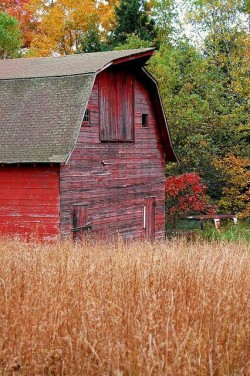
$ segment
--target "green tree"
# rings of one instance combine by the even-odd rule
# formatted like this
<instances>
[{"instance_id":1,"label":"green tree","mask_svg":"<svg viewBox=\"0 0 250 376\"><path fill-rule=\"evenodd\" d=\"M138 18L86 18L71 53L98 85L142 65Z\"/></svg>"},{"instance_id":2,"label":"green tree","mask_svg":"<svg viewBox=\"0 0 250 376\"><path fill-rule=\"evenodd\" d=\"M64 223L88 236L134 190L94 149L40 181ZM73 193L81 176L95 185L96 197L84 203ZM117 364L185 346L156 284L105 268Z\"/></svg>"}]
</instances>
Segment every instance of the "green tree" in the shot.
<instances>
[{"instance_id":1,"label":"green tree","mask_svg":"<svg viewBox=\"0 0 250 376\"><path fill-rule=\"evenodd\" d=\"M213 126L213 109L219 105L220 101L220 92L221 88L215 77L213 72L208 72L206 59L195 47L190 44L188 40L184 40L173 46L170 45L162 47L151 60L149 68L157 79L159 84L164 107L166 112L171 133L180 163L174 166L169 173L181 173L197 171L204 180L208 188L208 194L214 198L219 198L221 194L222 189L219 176L216 180L214 174L218 172L213 166L213 161L220 151L216 132L217 128Z\"/></svg>"},{"instance_id":2,"label":"green tree","mask_svg":"<svg viewBox=\"0 0 250 376\"><path fill-rule=\"evenodd\" d=\"M94 25L90 28L79 37L77 52L77 53L81 53L86 52L84 53L98 52L103 51L107 49L107 47L106 43L102 41L101 36L100 30L99 30L97 25Z\"/></svg>"},{"instance_id":3,"label":"green tree","mask_svg":"<svg viewBox=\"0 0 250 376\"><path fill-rule=\"evenodd\" d=\"M216 161L224 159L229 153L237 158L249 158L250 153L249 148L249 70L248 66L249 54L247 49L249 38L244 29L245 16L241 11L243 2L234 0L223 0L209 1L201 0L199 1L191 1L192 5L189 18L194 26L201 43L195 46L188 40L179 39L176 43L162 44L160 50L151 61L150 68L153 74L158 78L164 105L175 145L181 164L172 168L171 172L178 173L197 171L204 180L208 188L208 192L211 197L218 200L222 198L225 193L224 185L226 180L224 169L219 167Z\"/></svg>"},{"instance_id":4,"label":"green tree","mask_svg":"<svg viewBox=\"0 0 250 376\"><path fill-rule=\"evenodd\" d=\"M11 16L4 12L0 12L0 58L3 59L17 57L19 53L22 42L22 36L18 22L16 18Z\"/></svg>"},{"instance_id":5,"label":"green tree","mask_svg":"<svg viewBox=\"0 0 250 376\"><path fill-rule=\"evenodd\" d=\"M250 14L250 0L245 0L244 3L244 11L249 14Z\"/></svg>"},{"instance_id":6,"label":"green tree","mask_svg":"<svg viewBox=\"0 0 250 376\"><path fill-rule=\"evenodd\" d=\"M122 0L118 6L115 6L115 26L111 34L110 39L110 44L115 46L123 44L127 42L128 37L132 35L136 35L139 39L151 42L155 39L156 35L155 27L155 23L153 19L150 15L149 8L148 4L146 0Z\"/></svg>"},{"instance_id":7,"label":"green tree","mask_svg":"<svg viewBox=\"0 0 250 376\"><path fill-rule=\"evenodd\" d=\"M191 21L198 33L204 36L203 52L206 57L208 72L212 73L213 81L216 87L220 86L218 93L218 103L213 108L215 114L211 113L211 123L213 125L216 142L219 147L219 152L218 157L223 160L226 155L230 154L237 158L249 158L250 153L249 140L250 129L249 106L250 91L249 78L249 65L247 59L247 48L249 52L249 37L246 32L247 17L243 10L247 11L243 0L201 0L197 1L191 1L191 9L189 16ZM223 197L227 191L223 188ZM233 181L233 175L229 178ZM224 169L220 170L224 173Z\"/></svg>"},{"instance_id":8,"label":"green tree","mask_svg":"<svg viewBox=\"0 0 250 376\"><path fill-rule=\"evenodd\" d=\"M131 34L127 39L126 43L122 44L120 44L116 47L113 49L118 50L124 50L142 48L147 48L152 47L152 42L145 40L140 39L137 35L133 34Z\"/></svg>"},{"instance_id":9,"label":"green tree","mask_svg":"<svg viewBox=\"0 0 250 376\"><path fill-rule=\"evenodd\" d=\"M155 21L157 36L157 42L158 46L165 44L168 44L174 41L180 32L181 27L178 15L178 8L176 0L153 0L152 5L152 13L154 17Z\"/></svg>"}]
</instances>

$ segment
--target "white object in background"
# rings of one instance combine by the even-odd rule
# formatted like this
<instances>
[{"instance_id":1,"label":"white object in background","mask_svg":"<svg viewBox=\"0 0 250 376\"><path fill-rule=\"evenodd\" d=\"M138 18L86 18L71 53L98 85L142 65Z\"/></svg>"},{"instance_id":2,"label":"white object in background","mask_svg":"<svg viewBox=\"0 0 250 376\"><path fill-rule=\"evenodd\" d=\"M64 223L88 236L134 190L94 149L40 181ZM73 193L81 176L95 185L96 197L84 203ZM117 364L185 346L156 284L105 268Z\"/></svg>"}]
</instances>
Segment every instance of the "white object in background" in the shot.
<instances>
[{"instance_id":1,"label":"white object in background","mask_svg":"<svg viewBox=\"0 0 250 376\"><path fill-rule=\"evenodd\" d=\"M215 217L214 222L215 226L218 231L219 229L220 231L221 227L220 219L216 219Z\"/></svg>"},{"instance_id":2,"label":"white object in background","mask_svg":"<svg viewBox=\"0 0 250 376\"><path fill-rule=\"evenodd\" d=\"M146 229L146 206L144 206L143 209L143 229Z\"/></svg>"}]
</instances>

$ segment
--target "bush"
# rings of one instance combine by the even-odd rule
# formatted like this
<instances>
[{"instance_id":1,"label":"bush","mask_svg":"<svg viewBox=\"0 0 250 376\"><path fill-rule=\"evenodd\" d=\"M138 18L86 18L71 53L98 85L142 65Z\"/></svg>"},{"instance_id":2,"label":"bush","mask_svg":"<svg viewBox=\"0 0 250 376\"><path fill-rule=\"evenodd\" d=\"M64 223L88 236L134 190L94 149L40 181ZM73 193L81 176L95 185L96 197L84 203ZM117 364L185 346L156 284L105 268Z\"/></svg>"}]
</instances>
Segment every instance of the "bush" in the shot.
<instances>
[{"instance_id":1,"label":"bush","mask_svg":"<svg viewBox=\"0 0 250 376\"><path fill-rule=\"evenodd\" d=\"M207 187L203 184L200 176L196 173L188 173L177 176L172 176L166 179L165 187L166 201L166 219L167 229L171 231L175 228L178 221L182 218L188 215L201 213L212 214L216 212L215 208L214 208L209 204L208 199L206 195Z\"/></svg>"}]
</instances>

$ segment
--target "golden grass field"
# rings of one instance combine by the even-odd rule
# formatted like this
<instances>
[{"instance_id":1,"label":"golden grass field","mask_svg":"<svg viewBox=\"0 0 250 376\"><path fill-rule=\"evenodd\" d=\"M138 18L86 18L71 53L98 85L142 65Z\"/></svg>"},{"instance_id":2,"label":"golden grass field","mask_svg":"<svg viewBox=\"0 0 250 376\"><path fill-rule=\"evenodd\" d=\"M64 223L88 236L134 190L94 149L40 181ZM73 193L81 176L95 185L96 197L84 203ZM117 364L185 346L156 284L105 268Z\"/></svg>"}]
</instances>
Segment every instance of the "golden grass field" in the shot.
<instances>
[{"instance_id":1,"label":"golden grass field","mask_svg":"<svg viewBox=\"0 0 250 376\"><path fill-rule=\"evenodd\" d=\"M68 375L72 376L97 375L107 376L144 375L171 375L175 376L216 375L237 376L250 374L250 325L249 294L250 256L247 243L207 243L199 242L189 243L184 240L151 244L139 242L127 245L119 241L111 243L89 243L74 245L69 242L46 245L8 240L0 240L0 375Z\"/></svg>"}]
</instances>

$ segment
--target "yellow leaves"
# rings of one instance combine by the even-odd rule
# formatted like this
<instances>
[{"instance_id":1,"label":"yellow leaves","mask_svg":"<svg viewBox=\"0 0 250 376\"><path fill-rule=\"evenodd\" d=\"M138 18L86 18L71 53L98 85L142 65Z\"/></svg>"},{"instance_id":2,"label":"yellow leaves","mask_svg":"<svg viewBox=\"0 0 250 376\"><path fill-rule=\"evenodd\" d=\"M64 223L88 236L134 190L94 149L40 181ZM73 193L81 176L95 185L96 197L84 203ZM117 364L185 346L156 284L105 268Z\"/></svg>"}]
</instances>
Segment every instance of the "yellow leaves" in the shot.
<instances>
[{"instance_id":1,"label":"yellow leaves","mask_svg":"<svg viewBox=\"0 0 250 376\"><path fill-rule=\"evenodd\" d=\"M100 21L101 26L105 31L109 31L114 21L115 11L114 12L115 6L117 6L120 2L120 0L112 0L108 1L101 1L98 3L98 7L97 10Z\"/></svg>"},{"instance_id":2,"label":"yellow leaves","mask_svg":"<svg viewBox=\"0 0 250 376\"><path fill-rule=\"evenodd\" d=\"M226 157L220 160L214 162L215 166L219 169L223 171L227 179L224 183L225 184L222 193L222 198L220 201L220 205L223 209L238 213L239 217L244 218L250 217L250 158L243 158L237 157L233 155L227 155Z\"/></svg>"},{"instance_id":3,"label":"yellow leaves","mask_svg":"<svg viewBox=\"0 0 250 376\"><path fill-rule=\"evenodd\" d=\"M32 51L31 54L41 56L47 56L54 53L65 54L73 54L77 49L82 35L96 26L98 27L103 24L105 28L108 28L112 17L113 8L116 1L111 1L107 3L102 2L97 4L96 0L58 0L56 1L36 0L31 2L31 8L36 13L40 20L38 31L34 34L31 46Z\"/></svg>"}]
</instances>

